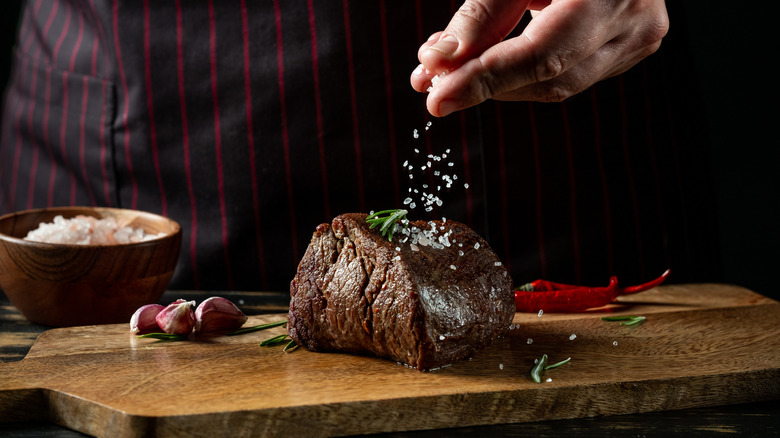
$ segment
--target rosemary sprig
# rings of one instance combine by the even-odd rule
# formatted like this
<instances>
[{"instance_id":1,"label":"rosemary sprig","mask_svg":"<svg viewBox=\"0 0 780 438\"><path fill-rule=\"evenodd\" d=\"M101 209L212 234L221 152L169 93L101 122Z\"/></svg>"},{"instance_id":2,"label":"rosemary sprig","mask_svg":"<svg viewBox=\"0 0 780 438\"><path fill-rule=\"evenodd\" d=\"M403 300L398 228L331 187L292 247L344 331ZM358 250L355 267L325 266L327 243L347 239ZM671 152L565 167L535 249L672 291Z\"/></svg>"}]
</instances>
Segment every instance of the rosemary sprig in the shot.
<instances>
[{"instance_id":1,"label":"rosemary sprig","mask_svg":"<svg viewBox=\"0 0 780 438\"><path fill-rule=\"evenodd\" d=\"M271 338L261 342L259 345L262 346L270 346L281 345L281 344L286 342L287 334L283 334Z\"/></svg>"},{"instance_id":2,"label":"rosemary sprig","mask_svg":"<svg viewBox=\"0 0 780 438\"><path fill-rule=\"evenodd\" d=\"M547 364L548 358L545 353L536 363L534 367L532 368L531 373L531 377L535 383L541 383L541 373L543 372L544 368Z\"/></svg>"},{"instance_id":3,"label":"rosemary sprig","mask_svg":"<svg viewBox=\"0 0 780 438\"><path fill-rule=\"evenodd\" d=\"M292 351L298 347L298 344L287 335L283 334L271 338L261 342L259 345L263 347L267 347L285 344L284 348L281 350L284 352Z\"/></svg>"},{"instance_id":4,"label":"rosemary sprig","mask_svg":"<svg viewBox=\"0 0 780 438\"><path fill-rule=\"evenodd\" d=\"M262 324L250 327L242 328L232 332L227 333L226 335L231 336L244 334L271 328L285 325L287 323L287 319L282 321L279 321L270 323Z\"/></svg>"},{"instance_id":5,"label":"rosemary sprig","mask_svg":"<svg viewBox=\"0 0 780 438\"><path fill-rule=\"evenodd\" d=\"M644 316L639 316L625 315L627 316L622 316L602 317L601 319L604 321L621 321L620 325L630 326L639 325L643 323L647 318Z\"/></svg>"},{"instance_id":6,"label":"rosemary sprig","mask_svg":"<svg viewBox=\"0 0 780 438\"><path fill-rule=\"evenodd\" d=\"M395 209L393 210L385 210L373 213L366 217L366 222L370 224L370 230L380 226L380 231L383 236L387 237L389 241L391 241L395 230L395 223L400 220L404 223L404 228L408 225L405 221L408 211L404 209Z\"/></svg>"},{"instance_id":7,"label":"rosemary sprig","mask_svg":"<svg viewBox=\"0 0 780 438\"><path fill-rule=\"evenodd\" d=\"M158 339L162 341L183 341L188 339L188 335L173 334L165 333L149 333L136 336L139 338L151 338Z\"/></svg>"},{"instance_id":8,"label":"rosemary sprig","mask_svg":"<svg viewBox=\"0 0 780 438\"><path fill-rule=\"evenodd\" d=\"M534 382L541 383L541 375L543 371L559 367L567 363L571 360L571 357L559 362L552 364L548 365L548 357L545 353L535 364L531 371L531 376Z\"/></svg>"}]
</instances>

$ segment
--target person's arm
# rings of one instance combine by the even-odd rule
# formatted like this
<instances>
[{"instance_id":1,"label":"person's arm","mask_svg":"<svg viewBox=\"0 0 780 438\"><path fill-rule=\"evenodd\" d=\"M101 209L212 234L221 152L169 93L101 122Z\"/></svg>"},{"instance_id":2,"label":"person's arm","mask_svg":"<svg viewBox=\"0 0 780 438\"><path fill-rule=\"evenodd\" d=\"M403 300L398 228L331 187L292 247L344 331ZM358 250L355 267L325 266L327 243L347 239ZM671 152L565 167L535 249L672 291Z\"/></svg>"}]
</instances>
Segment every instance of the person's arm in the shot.
<instances>
[{"instance_id":1,"label":"person's arm","mask_svg":"<svg viewBox=\"0 0 780 438\"><path fill-rule=\"evenodd\" d=\"M467 0L454 16L445 30L434 34L419 48L418 57L421 64L411 75L412 86L421 93L430 90L426 108L432 115L440 117L491 99L517 101L561 101L584 90L600 80L620 74L657 50L668 29L669 23L664 0ZM506 39L528 9L538 11L520 36ZM432 80L438 75L435 86L431 88Z\"/></svg>"}]
</instances>

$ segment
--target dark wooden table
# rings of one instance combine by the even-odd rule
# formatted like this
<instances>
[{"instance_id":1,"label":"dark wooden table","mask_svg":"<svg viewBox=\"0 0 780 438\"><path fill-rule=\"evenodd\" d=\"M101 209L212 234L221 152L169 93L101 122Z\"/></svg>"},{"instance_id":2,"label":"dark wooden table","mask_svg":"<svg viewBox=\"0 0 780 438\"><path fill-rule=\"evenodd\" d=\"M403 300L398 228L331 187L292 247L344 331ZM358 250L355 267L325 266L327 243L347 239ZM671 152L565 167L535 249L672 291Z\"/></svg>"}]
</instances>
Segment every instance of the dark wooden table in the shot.
<instances>
[{"instance_id":1,"label":"dark wooden table","mask_svg":"<svg viewBox=\"0 0 780 438\"><path fill-rule=\"evenodd\" d=\"M388 437L430 437L489 436L493 437L524 436L542 437L567 435L571 437L655 437L676 436L697 437L727 436L752 437L780 436L780 400L772 401L672 411L567 420L544 421L527 423L374 435ZM0 358L4 363L23 359L39 334L49 328L28 322L8 301L0 292ZM252 292L243 293L231 292L218 294L224 296L239 304L243 311L250 315L287 312L288 297L283 294ZM0 437L79 437L85 435L48 423L0 423ZM171 291L165 294L159 302L166 303L179 298L200 301L216 293Z\"/></svg>"}]
</instances>

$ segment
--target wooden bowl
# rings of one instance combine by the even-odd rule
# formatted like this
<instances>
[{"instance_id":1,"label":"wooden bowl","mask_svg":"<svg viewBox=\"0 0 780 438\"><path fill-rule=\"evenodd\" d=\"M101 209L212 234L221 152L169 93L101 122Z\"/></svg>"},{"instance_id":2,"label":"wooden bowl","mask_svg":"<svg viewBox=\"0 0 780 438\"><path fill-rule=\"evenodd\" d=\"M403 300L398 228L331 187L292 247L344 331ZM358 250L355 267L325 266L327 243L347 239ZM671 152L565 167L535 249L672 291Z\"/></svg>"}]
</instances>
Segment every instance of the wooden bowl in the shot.
<instances>
[{"instance_id":1,"label":"wooden bowl","mask_svg":"<svg viewBox=\"0 0 780 438\"><path fill-rule=\"evenodd\" d=\"M181 230L179 224L167 218L146 212L122 209L81 207L60 207L16 212L0 217L0 287L10 301L30 322L57 327L128 322L136 309L142 305L157 302L166 289L177 265L181 244ZM142 229L148 233L165 233L165 236L143 242L108 245L87 245L43 243L24 240L28 232L37 228L39 224L52 222L58 214L67 219L81 214L101 218L114 217L118 223Z\"/></svg>"}]
</instances>

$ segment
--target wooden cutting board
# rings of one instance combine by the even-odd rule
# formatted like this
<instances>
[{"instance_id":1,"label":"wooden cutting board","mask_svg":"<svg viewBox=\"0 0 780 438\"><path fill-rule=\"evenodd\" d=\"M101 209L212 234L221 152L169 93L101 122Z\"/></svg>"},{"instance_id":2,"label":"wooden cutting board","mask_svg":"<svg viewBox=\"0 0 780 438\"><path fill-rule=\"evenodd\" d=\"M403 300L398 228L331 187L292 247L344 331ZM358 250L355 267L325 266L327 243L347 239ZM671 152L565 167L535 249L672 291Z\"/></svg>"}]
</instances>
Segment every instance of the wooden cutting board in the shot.
<instances>
[{"instance_id":1,"label":"wooden cutting board","mask_svg":"<svg viewBox=\"0 0 780 438\"><path fill-rule=\"evenodd\" d=\"M91 435L104 436L329 436L571 418L711 406L780 398L780 303L739 287L715 284L666 286L622 299L620 304L580 314L516 314L510 335L469 360L436 371L423 373L386 360L342 354L314 353L300 349L285 353L281 347L259 347L259 342L284 332L283 327L237 336L181 342L164 342L133 337L125 324L54 329L41 334L24 360L0 365L0 422L44 419ZM547 353L552 363L571 357L569 364L546 371L540 384L529 378L534 359ZM614 314L645 315L647 319L643 325L629 327L599 319ZM285 315L251 316L248 325L284 319Z\"/></svg>"}]
</instances>

